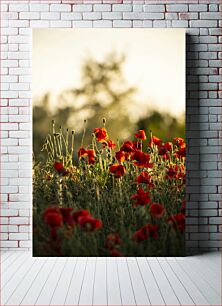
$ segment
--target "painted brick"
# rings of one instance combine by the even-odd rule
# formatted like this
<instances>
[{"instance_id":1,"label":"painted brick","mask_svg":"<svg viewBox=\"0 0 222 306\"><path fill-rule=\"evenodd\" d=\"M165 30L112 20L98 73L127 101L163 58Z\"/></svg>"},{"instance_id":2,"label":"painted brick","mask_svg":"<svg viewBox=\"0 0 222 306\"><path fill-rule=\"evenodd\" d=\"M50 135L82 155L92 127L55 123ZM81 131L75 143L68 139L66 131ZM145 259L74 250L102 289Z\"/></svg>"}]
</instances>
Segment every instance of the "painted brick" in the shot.
<instances>
[{"instance_id":1,"label":"painted brick","mask_svg":"<svg viewBox=\"0 0 222 306\"><path fill-rule=\"evenodd\" d=\"M126 12L127 13L123 12L123 19L154 19L152 20L159 19L164 19L164 14L162 13L147 13L143 12L145 13L129 12L130 13Z\"/></svg>"},{"instance_id":2,"label":"painted brick","mask_svg":"<svg viewBox=\"0 0 222 306\"><path fill-rule=\"evenodd\" d=\"M207 11L207 4L189 4L189 11L193 11L198 12Z\"/></svg>"},{"instance_id":3,"label":"painted brick","mask_svg":"<svg viewBox=\"0 0 222 306\"><path fill-rule=\"evenodd\" d=\"M105 12L111 11L111 4L95 4L93 7L93 9L94 11Z\"/></svg>"},{"instance_id":4,"label":"painted brick","mask_svg":"<svg viewBox=\"0 0 222 306\"><path fill-rule=\"evenodd\" d=\"M221 217L210 217L209 220L210 224L214 224L221 225Z\"/></svg>"},{"instance_id":5,"label":"painted brick","mask_svg":"<svg viewBox=\"0 0 222 306\"><path fill-rule=\"evenodd\" d=\"M112 11L125 12L133 11L132 10L132 5L130 4L113 4L112 7Z\"/></svg>"},{"instance_id":6,"label":"painted brick","mask_svg":"<svg viewBox=\"0 0 222 306\"><path fill-rule=\"evenodd\" d=\"M221 13L212 12L214 13L208 12L201 12L200 15L200 19L211 20L209 19L220 20L221 16Z\"/></svg>"},{"instance_id":7,"label":"painted brick","mask_svg":"<svg viewBox=\"0 0 222 306\"><path fill-rule=\"evenodd\" d=\"M217 43L217 37L215 36L201 36L199 40L200 43L204 43L208 44Z\"/></svg>"},{"instance_id":8,"label":"painted brick","mask_svg":"<svg viewBox=\"0 0 222 306\"><path fill-rule=\"evenodd\" d=\"M29 21L27 20L9 20L9 27L13 28L14 27L28 27L29 25Z\"/></svg>"},{"instance_id":9,"label":"painted brick","mask_svg":"<svg viewBox=\"0 0 222 306\"><path fill-rule=\"evenodd\" d=\"M217 35L218 36L222 34L222 32L220 28L211 28L213 29L209 29L210 35Z\"/></svg>"},{"instance_id":10,"label":"painted brick","mask_svg":"<svg viewBox=\"0 0 222 306\"><path fill-rule=\"evenodd\" d=\"M122 19L122 13L120 12L104 12L106 13L102 13L102 19L109 19L113 20L118 19Z\"/></svg>"},{"instance_id":11,"label":"painted brick","mask_svg":"<svg viewBox=\"0 0 222 306\"><path fill-rule=\"evenodd\" d=\"M138 12L142 12L143 10L143 5L139 4L134 4L133 7L133 11Z\"/></svg>"},{"instance_id":12,"label":"painted brick","mask_svg":"<svg viewBox=\"0 0 222 306\"><path fill-rule=\"evenodd\" d=\"M198 19L198 13L179 13L179 19L185 20L194 19Z\"/></svg>"},{"instance_id":13,"label":"painted brick","mask_svg":"<svg viewBox=\"0 0 222 306\"><path fill-rule=\"evenodd\" d=\"M132 27L132 21L128 20L114 20L113 23L113 27L122 28Z\"/></svg>"},{"instance_id":14,"label":"painted brick","mask_svg":"<svg viewBox=\"0 0 222 306\"><path fill-rule=\"evenodd\" d=\"M83 19L90 20L94 20L103 18L102 17L102 16L101 12L90 12L88 13L83 13ZM108 12L107 14L109 14Z\"/></svg>"},{"instance_id":15,"label":"painted brick","mask_svg":"<svg viewBox=\"0 0 222 306\"><path fill-rule=\"evenodd\" d=\"M45 12L41 13L41 19L50 20L58 20L60 17L60 13L58 12ZM69 13L62 13L61 15L62 17L62 14L71 14Z\"/></svg>"},{"instance_id":16,"label":"painted brick","mask_svg":"<svg viewBox=\"0 0 222 306\"><path fill-rule=\"evenodd\" d=\"M91 8L93 8L91 4L77 4L73 6L73 11L82 12L90 12L94 9Z\"/></svg>"},{"instance_id":17,"label":"painted brick","mask_svg":"<svg viewBox=\"0 0 222 306\"><path fill-rule=\"evenodd\" d=\"M134 20L133 23L133 27L138 28L142 28L143 26L143 21L141 20ZM152 25L152 20L151 22L151 27Z\"/></svg>"},{"instance_id":18,"label":"painted brick","mask_svg":"<svg viewBox=\"0 0 222 306\"><path fill-rule=\"evenodd\" d=\"M201 29L201 27L205 28L203 27L208 28L217 27L217 21L215 20L191 20L190 22L190 26L193 27L200 27Z\"/></svg>"},{"instance_id":19,"label":"painted brick","mask_svg":"<svg viewBox=\"0 0 222 306\"><path fill-rule=\"evenodd\" d=\"M23 11L28 11L29 9L29 5L24 3L17 3L15 4L9 4L9 11L13 12L14 11L20 12Z\"/></svg>"},{"instance_id":20,"label":"painted brick","mask_svg":"<svg viewBox=\"0 0 222 306\"><path fill-rule=\"evenodd\" d=\"M29 226L19 226L19 232L25 233L26 232L30 232L31 230Z\"/></svg>"},{"instance_id":21,"label":"painted brick","mask_svg":"<svg viewBox=\"0 0 222 306\"><path fill-rule=\"evenodd\" d=\"M146 28L152 28L152 21L148 20L143 20L143 27Z\"/></svg>"},{"instance_id":22,"label":"painted brick","mask_svg":"<svg viewBox=\"0 0 222 306\"><path fill-rule=\"evenodd\" d=\"M161 12L165 12L165 8L164 5L145 5L143 6L144 8L144 12L159 12L157 13Z\"/></svg>"},{"instance_id":23,"label":"painted brick","mask_svg":"<svg viewBox=\"0 0 222 306\"><path fill-rule=\"evenodd\" d=\"M33 20L35 21L30 21L30 27L33 28L48 28L50 24L51 23L47 20Z\"/></svg>"},{"instance_id":24,"label":"painted brick","mask_svg":"<svg viewBox=\"0 0 222 306\"><path fill-rule=\"evenodd\" d=\"M0 247L3 248L13 248L11 247L17 248L18 246L18 242L16 241L0 241Z\"/></svg>"},{"instance_id":25,"label":"painted brick","mask_svg":"<svg viewBox=\"0 0 222 306\"><path fill-rule=\"evenodd\" d=\"M39 4L41 3L30 3L30 11L45 12L49 11L49 4L43 3Z\"/></svg>"},{"instance_id":26,"label":"painted brick","mask_svg":"<svg viewBox=\"0 0 222 306\"><path fill-rule=\"evenodd\" d=\"M209 62L209 66L212 67L221 67L221 61L219 60L210 60Z\"/></svg>"},{"instance_id":27,"label":"painted brick","mask_svg":"<svg viewBox=\"0 0 222 306\"><path fill-rule=\"evenodd\" d=\"M101 28L111 28L112 26L112 21L110 20L97 20L93 21L93 27L98 28L96 27Z\"/></svg>"},{"instance_id":28,"label":"painted brick","mask_svg":"<svg viewBox=\"0 0 222 306\"><path fill-rule=\"evenodd\" d=\"M71 11L71 5L65 4L51 4L50 7L50 11L63 12L67 12Z\"/></svg>"},{"instance_id":29,"label":"painted brick","mask_svg":"<svg viewBox=\"0 0 222 306\"><path fill-rule=\"evenodd\" d=\"M30 248L31 246L31 241L19 241L19 247L22 248Z\"/></svg>"},{"instance_id":30,"label":"painted brick","mask_svg":"<svg viewBox=\"0 0 222 306\"><path fill-rule=\"evenodd\" d=\"M165 13L165 19L176 20L178 19L178 13Z\"/></svg>"},{"instance_id":31,"label":"painted brick","mask_svg":"<svg viewBox=\"0 0 222 306\"><path fill-rule=\"evenodd\" d=\"M72 24L71 21L67 20L60 20L62 21L58 20L54 20L50 21L50 26L54 28L64 28L69 27L67 28L71 27Z\"/></svg>"},{"instance_id":32,"label":"painted brick","mask_svg":"<svg viewBox=\"0 0 222 306\"><path fill-rule=\"evenodd\" d=\"M200 28L200 35L208 35L209 33L209 29L205 28L207 29L203 28Z\"/></svg>"},{"instance_id":33,"label":"painted brick","mask_svg":"<svg viewBox=\"0 0 222 306\"><path fill-rule=\"evenodd\" d=\"M188 21L186 20L172 20L172 26L175 27L182 27L180 28L188 27Z\"/></svg>"},{"instance_id":34,"label":"painted brick","mask_svg":"<svg viewBox=\"0 0 222 306\"><path fill-rule=\"evenodd\" d=\"M14 240L28 240L28 234L26 233L13 233L9 234L9 239L13 241Z\"/></svg>"},{"instance_id":35,"label":"painted brick","mask_svg":"<svg viewBox=\"0 0 222 306\"><path fill-rule=\"evenodd\" d=\"M86 28L92 28L93 22L90 20L86 20L82 21L72 21L72 25L73 27Z\"/></svg>"},{"instance_id":36,"label":"painted brick","mask_svg":"<svg viewBox=\"0 0 222 306\"><path fill-rule=\"evenodd\" d=\"M169 12L187 12L188 10L188 5L184 4L174 4L176 5L172 4L174 5L166 5L166 10Z\"/></svg>"},{"instance_id":37,"label":"painted brick","mask_svg":"<svg viewBox=\"0 0 222 306\"><path fill-rule=\"evenodd\" d=\"M40 13L36 12L22 12L20 13L19 14L19 19L39 19L40 17Z\"/></svg>"},{"instance_id":38,"label":"painted brick","mask_svg":"<svg viewBox=\"0 0 222 306\"><path fill-rule=\"evenodd\" d=\"M61 13L61 19L64 20L80 20L82 19L82 15L81 13L73 12L71 13Z\"/></svg>"}]
</instances>

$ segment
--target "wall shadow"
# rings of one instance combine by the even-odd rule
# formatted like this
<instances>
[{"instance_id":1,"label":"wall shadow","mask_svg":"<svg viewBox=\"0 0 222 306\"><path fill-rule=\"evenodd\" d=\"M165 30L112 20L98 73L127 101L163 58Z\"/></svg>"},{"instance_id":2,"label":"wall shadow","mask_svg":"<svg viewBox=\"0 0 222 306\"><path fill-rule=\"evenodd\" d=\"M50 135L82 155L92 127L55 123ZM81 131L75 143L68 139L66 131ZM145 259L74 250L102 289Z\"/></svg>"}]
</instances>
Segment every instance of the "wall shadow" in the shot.
<instances>
[{"instance_id":1,"label":"wall shadow","mask_svg":"<svg viewBox=\"0 0 222 306\"><path fill-rule=\"evenodd\" d=\"M199 106L200 92L200 88L198 70L199 63L198 54L198 44L196 40L197 37L187 34L186 37L186 127L187 155L186 159L187 177L186 189L187 195L186 220L186 240L185 242L186 256L198 254L202 253L199 247L199 209L201 196L200 179L201 175L200 162L200 111Z\"/></svg>"}]
</instances>

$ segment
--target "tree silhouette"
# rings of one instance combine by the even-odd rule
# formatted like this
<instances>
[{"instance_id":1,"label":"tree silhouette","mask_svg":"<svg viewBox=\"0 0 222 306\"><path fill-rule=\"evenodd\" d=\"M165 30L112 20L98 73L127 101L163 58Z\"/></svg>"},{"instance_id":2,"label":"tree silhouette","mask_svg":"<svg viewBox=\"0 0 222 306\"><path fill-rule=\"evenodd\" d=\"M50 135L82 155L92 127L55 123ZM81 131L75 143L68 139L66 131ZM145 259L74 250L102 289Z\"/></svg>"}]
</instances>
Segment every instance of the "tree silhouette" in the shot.
<instances>
[{"instance_id":1,"label":"tree silhouette","mask_svg":"<svg viewBox=\"0 0 222 306\"><path fill-rule=\"evenodd\" d=\"M123 76L122 70L122 66L125 60L125 56L120 56L114 53L111 53L105 57L103 61L98 61L90 57L84 62L82 69L81 86L70 90L63 93L63 99L71 102L73 106L72 113L70 117L69 124L75 127L76 124L78 132L81 131L83 120L79 123L79 118L80 114L83 114L82 119L87 119L87 126L90 131L90 136L92 130L97 126L102 124L102 120L105 116L107 120L106 126L110 133L110 137L122 139L129 136L135 126L131 120L130 111L130 107L134 102L134 95L137 90L133 87L129 86Z\"/></svg>"},{"instance_id":2,"label":"tree silhouette","mask_svg":"<svg viewBox=\"0 0 222 306\"><path fill-rule=\"evenodd\" d=\"M125 56L113 52L104 57L101 61L89 56L84 60L81 70L81 84L70 89L63 91L59 97L56 105L52 110L50 107L50 93L45 94L41 100L34 103L33 112L33 145L35 157L44 158L40 150L46 136L51 130L51 122L54 118L57 128L60 126L76 130L76 135L75 142L77 147L81 144L81 140L84 126L84 120L87 120L87 131L85 137L84 145L90 144L91 135L95 127L102 127L103 118L106 118L106 127L109 133L109 137L115 142L117 139L122 140L127 138L133 139L136 129L144 129L148 135L150 130L164 141L168 141L174 137L185 137L185 131L184 121L174 117L166 113L161 113L155 110L144 110L142 118L139 118L136 123L133 116L135 107L140 107L139 101L136 100L136 88L129 85L124 77L123 68Z\"/></svg>"}]
</instances>

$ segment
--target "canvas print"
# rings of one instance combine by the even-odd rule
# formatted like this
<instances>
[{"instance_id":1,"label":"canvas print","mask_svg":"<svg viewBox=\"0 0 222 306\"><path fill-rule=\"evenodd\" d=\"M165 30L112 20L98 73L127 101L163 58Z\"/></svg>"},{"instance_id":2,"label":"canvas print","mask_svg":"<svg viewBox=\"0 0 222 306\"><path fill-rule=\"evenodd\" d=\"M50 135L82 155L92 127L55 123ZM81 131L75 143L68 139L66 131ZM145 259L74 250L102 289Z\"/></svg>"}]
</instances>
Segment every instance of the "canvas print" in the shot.
<instances>
[{"instance_id":1,"label":"canvas print","mask_svg":"<svg viewBox=\"0 0 222 306\"><path fill-rule=\"evenodd\" d=\"M185 251L184 233L185 231L186 179L185 102L185 31L181 29L34 29L33 34L33 211L33 256L183 256Z\"/></svg>"}]
</instances>

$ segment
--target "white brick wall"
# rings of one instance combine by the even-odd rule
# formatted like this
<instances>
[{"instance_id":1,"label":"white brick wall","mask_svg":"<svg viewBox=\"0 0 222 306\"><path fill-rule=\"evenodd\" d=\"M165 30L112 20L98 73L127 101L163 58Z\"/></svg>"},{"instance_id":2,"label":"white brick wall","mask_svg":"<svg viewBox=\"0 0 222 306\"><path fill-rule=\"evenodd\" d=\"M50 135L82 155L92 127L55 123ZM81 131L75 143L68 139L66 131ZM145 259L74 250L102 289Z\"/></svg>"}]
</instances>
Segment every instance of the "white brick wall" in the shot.
<instances>
[{"instance_id":1,"label":"white brick wall","mask_svg":"<svg viewBox=\"0 0 222 306\"><path fill-rule=\"evenodd\" d=\"M31 28L40 27L136 27L152 28L161 27L187 27L187 138L189 150L187 159L188 177L187 191L188 195L187 224L187 247L191 252L198 249L205 250L214 250L221 247L221 211L220 206L222 189L221 184L220 140L221 118L221 77L222 73L221 64L221 31L220 27L221 9L220 0L99 0L54 0L46 1L27 0L15 1L1 1L1 4L1 137L1 202L0 233L1 247L6 249L27 248L31 246L31 229L30 225L31 199L31 117Z\"/></svg>"}]
</instances>

